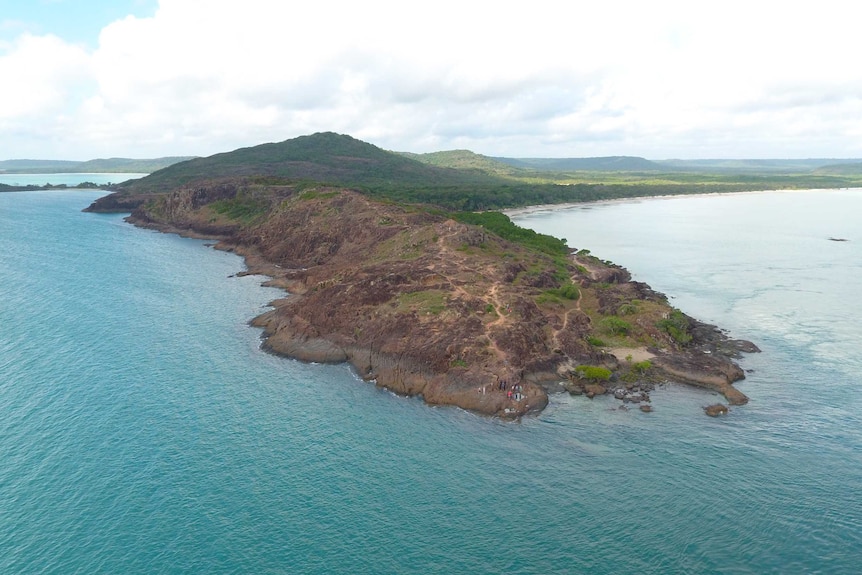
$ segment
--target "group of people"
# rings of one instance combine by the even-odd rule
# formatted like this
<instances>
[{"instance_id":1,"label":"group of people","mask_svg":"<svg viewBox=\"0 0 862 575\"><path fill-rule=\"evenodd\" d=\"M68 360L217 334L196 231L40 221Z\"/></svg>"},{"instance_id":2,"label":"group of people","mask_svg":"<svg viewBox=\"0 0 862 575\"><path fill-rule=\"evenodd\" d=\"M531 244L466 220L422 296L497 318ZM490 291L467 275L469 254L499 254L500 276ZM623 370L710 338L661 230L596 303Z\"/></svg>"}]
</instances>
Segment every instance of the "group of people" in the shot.
<instances>
[{"instance_id":1,"label":"group of people","mask_svg":"<svg viewBox=\"0 0 862 575\"><path fill-rule=\"evenodd\" d=\"M499 382L498 387L501 391L506 390L508 399L514 399L515 401L519 401L523 398L522 392L522 388L521 384L517 383L513 383L509 385L507 380L502 380L502 378Z\"/></svg>"}]
</instances>

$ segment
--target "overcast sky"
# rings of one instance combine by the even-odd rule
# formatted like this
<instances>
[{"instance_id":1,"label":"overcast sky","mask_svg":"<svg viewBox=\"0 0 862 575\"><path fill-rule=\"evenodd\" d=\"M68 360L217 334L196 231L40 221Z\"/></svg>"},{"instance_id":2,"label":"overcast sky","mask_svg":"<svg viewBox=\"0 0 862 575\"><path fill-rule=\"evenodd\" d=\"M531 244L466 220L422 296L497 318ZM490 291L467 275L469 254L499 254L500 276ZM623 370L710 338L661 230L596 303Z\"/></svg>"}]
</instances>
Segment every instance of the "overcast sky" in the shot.
<instances>
[{"instance_id":1,"label":"overcast sky","mask_svg":"<svg viewBox=\"0 0 862 575\"><path fill-rule=\"evenodd\" d=\"M715 1L472 2L468 0L424 2L247 0L0 0L0 158L71 159L205 155L321 131L342 132L389 150L421 152L466 148L490 156L551 157L634 155L650 158L747 158L862 157L862 35L854 2L823 0L817 2Z\"/></svg>"}]
</instances>

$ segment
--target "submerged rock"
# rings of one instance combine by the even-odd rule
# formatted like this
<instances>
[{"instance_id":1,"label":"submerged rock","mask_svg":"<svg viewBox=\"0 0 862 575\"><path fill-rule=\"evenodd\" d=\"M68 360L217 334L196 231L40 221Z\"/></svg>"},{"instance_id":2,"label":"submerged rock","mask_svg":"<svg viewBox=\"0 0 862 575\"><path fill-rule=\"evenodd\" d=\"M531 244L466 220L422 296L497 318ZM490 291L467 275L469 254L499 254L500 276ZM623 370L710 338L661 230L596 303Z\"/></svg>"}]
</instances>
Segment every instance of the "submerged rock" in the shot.
<instances>
[{"instance_id":1,"label":"submerged rock","mask_svg":"<svg viewBox=\"0 0 862 575\"><path fill-rule=\"evenodd\" d=\"M718 403L710 405L704 408L706 414L712 417L717 417L728 413L728 407L723 404Z\"/></svg>"}]
</instances>

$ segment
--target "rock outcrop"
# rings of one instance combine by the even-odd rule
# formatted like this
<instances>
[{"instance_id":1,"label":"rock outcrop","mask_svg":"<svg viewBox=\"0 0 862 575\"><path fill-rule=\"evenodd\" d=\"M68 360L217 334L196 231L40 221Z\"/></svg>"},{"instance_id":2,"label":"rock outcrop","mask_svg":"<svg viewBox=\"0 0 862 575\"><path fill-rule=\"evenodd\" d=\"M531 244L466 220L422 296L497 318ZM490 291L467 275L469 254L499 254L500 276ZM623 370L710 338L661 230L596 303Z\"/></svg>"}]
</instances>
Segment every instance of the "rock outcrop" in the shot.
<instances>
[{"instance_id":1,"label":"rock outcrop","mask_svg":"<svg viewBox=\"0 0 862 575\"><path fill-rule=\"evenodd\" d=\"M657 325L672 311L664 297L640 282L632 282L627 271L583 254L561 259L503 239L479 226L463 224L440 212L376 201L350 190L254 185L238 179L188 187L141 203L128 219L138 225L221 240L217 247L244 255L251 272L270 276L269 284L287 289L290 295L272 303L273 309L252 320L262 330L266 350L313 362L350 362L364 378L400 394L421 396L430 405L452 405L486 414L514 418L546 407L548 382L568 381L571 388L592 397L620 387L612 382L586 381L573 385L577 365L605 366L614 377L647 382L666 377L720 391L735 405L747 399L731 384L745 375L729 358L747 345L733 344L717 330L696 331L687 349ZM636 362L611 354L595 336L651 349L652 362ZM621 397L636 403L648 401L647 386L628 389Z\"/></svg>"}]
</instances>

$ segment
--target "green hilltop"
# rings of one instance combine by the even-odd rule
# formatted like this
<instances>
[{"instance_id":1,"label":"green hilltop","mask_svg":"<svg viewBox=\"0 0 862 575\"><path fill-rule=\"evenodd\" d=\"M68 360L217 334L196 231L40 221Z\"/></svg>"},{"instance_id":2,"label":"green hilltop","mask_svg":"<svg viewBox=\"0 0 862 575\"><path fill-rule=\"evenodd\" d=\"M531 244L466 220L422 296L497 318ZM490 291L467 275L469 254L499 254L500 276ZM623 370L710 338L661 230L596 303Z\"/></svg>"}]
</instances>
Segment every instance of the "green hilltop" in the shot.
<instances>
[{"instance_id":1,"label":"green hilltop","mask_svg":"<svg viewBox=\"0 0 862 575\"><path fill-rule=\"evenodd\" d=\"M209 179L247 177L263 177L294 182L305 181L363 189L382 189L407 186L413 188L430 184L436 186L459 186L502 182L485 175L451 167L434 166L403 155L387 151L349 136L326 132L296 138L277 143L268 143L175 164L141 179L124 183L121 189L137 193L163 192L204 178Z\"/></svg>"},{"instance_id":2,"label":"green hilltop","mask_svg":"<svg viewBox=\"0 0 862 575\"><path fill-rule=\"evenodd\" d=\"M179 187L227 179L244 179L272 185L322 184L353 189L374 197L405 203L433 205L450 210L482 210L505 209L529 205L563 203L650 196L801 188L835 188L861 185L862 176L859 172L833 173L816 169L829 162L819 164L790 161L779 170L780 160L758 170L748 163L744 169L734 170L725 165L709 167L696 164L676 167L635 157L618 156L605 158L533 159L519 160L487 157L467 150L456 150L422 154L399 153L385 150L347 135L326 132L299 137L276 143L268 143L172 164L141 179L124 182L115 188L121 196L167 193Z\"/></svg>"},{"instance_id":3,"label":"green hilltop","mask_svg":"<svg viewBox=\"0 0 862 575\"><path fill-rule=\"evenodd\" d=\"M193 157L161 157L163 158L145 159L113 158L82 161L17 159L0 161L0 173L18 174L23 173L48 174L57 173L151 173L176 163L187 160Z\"/></svg>"}]
</instances>

